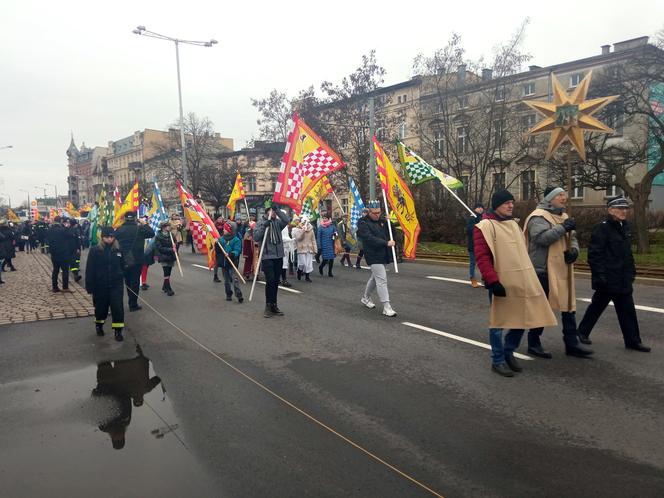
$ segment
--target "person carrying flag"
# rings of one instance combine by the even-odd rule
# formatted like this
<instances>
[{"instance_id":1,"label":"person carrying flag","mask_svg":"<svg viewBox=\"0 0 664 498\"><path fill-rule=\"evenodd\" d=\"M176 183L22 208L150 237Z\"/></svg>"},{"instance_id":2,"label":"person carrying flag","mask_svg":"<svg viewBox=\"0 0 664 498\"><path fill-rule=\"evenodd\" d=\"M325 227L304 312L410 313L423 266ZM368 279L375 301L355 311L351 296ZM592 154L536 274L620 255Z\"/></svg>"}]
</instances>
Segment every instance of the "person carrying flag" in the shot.
<instances>
[{"instance_id":1,"label":"person carrying flag","mask_svg":"<svg viewBox=\"0 0 664 498\"><path fill-rule=\"evenodd\" d=\"M283 263L284 249L281 233L283 228L287 226L290 220L284 211L272 204L265 209L265 214L255 227L254 232L254 241L264 246L263 253L260 263L265 274L266 282L265 292L266 302L264 317L283 316L284 314L279 308L277 304L278 287Z\"/></svg>"},{"instance_id":2,"label":"person carrying flag","mask_svg":"<svg viewBox=\"0 0 664 498\"><path fill-rule=\"evenodd\" d=\"M221 267L224 280L224 284L227 301L231 301L234 293L240 304L244 301L239 283L239 279L227 258L231 259L236 268L239 266L239 258L241 250L241 242L236 233L232 222L227 221L221 224L222 235L218 240L218 244L215 245L215 250L218 249L217 258L217 266L215 269L215 279L217 268ZM224 256L224 250L228 257Z\"/></svg>"},{"instance_id":3,"label":"person carrying flag","mask_svg":"<svg viewBox=\"0 0 664 498\"><path fill-rule=\"evenodd\" d=\"M140 219L138 224L136 220L136 212L132 211L128 211L124 216L124 223L116 230L116 238L123 256L125 267L125 281L128 288L128 303L130 312L142 309L138 304L138 296L140 288L140 278L141 268L144 261L144 250L145 240L155 236L154 230L146 223L144 219Z\"/></svg>"},{"instance_id":4,"label":"person carrying flag","mask_svg":"<svg viewBox=\"0 0 664 498\"><path fill-rule=\"evenodd\" d=\"M371 268L371 276L367 282L361 302L365 307L372 309L376 306L370 298L375 289L383 306L382 314L390 317L397 316L396 311L391 307L389 295L385 265L389 264L391 260L390 248L395 247L395 241L390 239L386 220L381 217L381 209L379 201L373 200L368 203L368 213L358 221L358 239L362 241L366 262Z\"/></svg>"},{"instance_id":5,"label":"person carrying flag","mask_svg":"<svg viewBox=\"0 0 664 498\"><path fill-rule=\"evenodd\" d=\"M170 284L170 278L173 266L176 260L176 252L171 235L172 225L169 220L165 220L160 223L159 230L154 239L154 250L158 260L162 266L164 279L162 289L169 297L175 294Z\"/></svg>"}]
</instances>

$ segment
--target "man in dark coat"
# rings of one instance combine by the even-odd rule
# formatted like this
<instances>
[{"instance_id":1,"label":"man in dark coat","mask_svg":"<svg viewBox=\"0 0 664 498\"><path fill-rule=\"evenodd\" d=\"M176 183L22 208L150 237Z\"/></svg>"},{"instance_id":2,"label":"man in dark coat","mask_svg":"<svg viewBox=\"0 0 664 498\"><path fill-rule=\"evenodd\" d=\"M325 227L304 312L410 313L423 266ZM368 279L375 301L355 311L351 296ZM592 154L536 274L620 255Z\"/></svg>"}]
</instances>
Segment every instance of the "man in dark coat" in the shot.
<instances>
[{"instance_id":1,"label":"man in dark coat","mask_svg":"<svg viewBox=\"0 0 664 498\"><path fill-rule=\"evenodd\" d=\"M69 281L69 273L70 269L72 240L75 236L71 229L62 225L62 217L56 216L53 221L46 234L47 243L49 247L53 267L52 272L52 292L60 292L58 285L58 276L60 271L62 271L62 292L71 292L68 287Z\"/></svg>"},{"instance_id":2,"label":"man in dark coat","mask_svg":"<svg viewBox=\"0 0 664 498\"><path fill-rule=\"evenodd\" d=\"M484 211L484 207L482 203L476 203L472 211L477 215L475 216L470 216L466 223L467 243L467 248L469 255L469 278L473 288L478 288L479 284L475 276L476 264L476 260L474 250L474 227L481 221Z\"/></svg>"},{"instance_id":3,"label":"man in dark coat","mask_svg":"<svg viewBox=\"0 0 664 498\"><path fill-rule=\"evenodd\" d=\"M112 227L101 227L101 239L98 244L91 248L86 262L85 279L85 287L87 292L92 295L95 312L95 318L96 332L99 337L104 335L103 327L110 307L115 338L119 342L123 340L124 317L123 296L124 262L118 244L115 239L115 233Z\"/></svg>"},{"instance_id":4,"label":"man in dark coat","mask_svg":"<svg viewBox=\"0 0 664 498\"><path fill-rule=\"evenodd\" d=\"M68 248L69 258L70 270L74 277L76 282L80 281L82 277L79 275L80 269L81 241L81 231L80 226L75 218L65 218L63 221L63 225L71 231L73 237L68 240L69 250Z\"/></svg>"},{"instance_id":5,"label":"man in dark coat","mask_svg":"<svg viewBox=\"0 0 664 498\"><path fill-rule=\"evenodd\" d=\"M143 218L137 222L136 212L127 212L124 217L125 221L116 231L116 239L119 244L122 255L124 259L125 271L125 283L128 288L128 299L129 311L136 311L142 309L138 304L138 297L140 286L140 279L141 269L144 259L144 243L146 239L153 238L156 234Z\"/></svg>"},{"instance_id":6,"label":"man in dark coat","mask_svg":"<svg viewBox=\"0 0 664 498\"><path fill-rule=\"evenodd\" d=\"M3 271L4 262L13 241L11 231L8 226L7 221L3 219L4 220L0 220L0 284L3 284L4 282L1 277Z\"/></svg>"},{"instance_id":7,"label":"man in dark coat","mask_svg":"<svg viewBox=\"0 0 664 498\"><path fill-rule=\"evenodd\" d=\"M626 220L629 204L625 197L619 196L608 200L608 218L594 227L588 250L588 262L591 269L592 287L595 292L582 320L577 330L582 343L591 344L589 336L595 324L610 302L613 302L623 336L625 348L642 352L650 352L651 348L642 344L633 297L633 284L636 274L634 259L631 248L632 239L631 224Z\"/></svg>"},{"instance_id":8,"label":"man in dark coat","mask_svg":"<svg viewBox=\"0 0 664 498\"><path fill-rule=\"evenodd\" d=\"M1 270L6 272L6 268L9 267L11 271L16 271L12 261L16 254L15 248L17 241L17 233L12 222L7 222L3 220L4 222L0 228L3 232L4 236L4 256L1 265Z\"/></svg>"},{"instance_id":9,"label":"man in dark coat","mask_svg":"<svg viewBox=\"0 0 664 498\"><path fill-rule=\"evenodd\" d=\"M397 314L391 307L387 282L385 265L391 261L391 248L395 246L395 241L390 239L386 220L381 217L381 210L379 201L370 201L368 205L368 214L358 221L357 236L362 242L366 262L371 268L371 276L368 281L363 295L361 299L362 304L371 310L375 305L371 299L371 295L375 289L383 306L382 314L391 317Z\"/></svg>"}]
</instances>

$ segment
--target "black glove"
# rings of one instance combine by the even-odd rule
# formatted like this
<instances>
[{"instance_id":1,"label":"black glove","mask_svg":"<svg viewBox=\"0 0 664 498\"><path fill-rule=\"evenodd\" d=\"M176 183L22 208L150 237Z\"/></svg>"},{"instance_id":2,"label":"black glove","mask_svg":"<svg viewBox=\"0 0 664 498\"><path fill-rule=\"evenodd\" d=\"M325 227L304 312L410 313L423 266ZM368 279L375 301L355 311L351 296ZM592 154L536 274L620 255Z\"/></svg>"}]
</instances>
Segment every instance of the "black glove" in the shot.
<instances>
[{"instance_id":1,"label":"black glove","mask_svg":"<svg viewBox=\"0 0 664 498\"><path fill-rule=\"evenodd\" d=\"M568 250L564 251L564 259L566 264L571 264L575 262L577 260L578 256L578 250L577 250L573 248Z\"/></svg>"},{"instance_id":2,"label":"black glove","mask_svg":"<svg viewBox=\"0 0 664 498\"><path fill-rule=\"evenodd\" d=\"M576 223L574 219L568 218L563 223L564 229L565 227L566 232L569 232L576 229Z\"/></svg>"},{"instance_id":3,"label":"black glove","mask_svg":"<svg viewBox=\"0 0 664 498\"><path fill-rule=\"evenodd\" d=\"M502 284L498 281L489 286L489 288L492 292L494 296L501 297L506 297L506 290Z\"/></svg>"}]
</instances>

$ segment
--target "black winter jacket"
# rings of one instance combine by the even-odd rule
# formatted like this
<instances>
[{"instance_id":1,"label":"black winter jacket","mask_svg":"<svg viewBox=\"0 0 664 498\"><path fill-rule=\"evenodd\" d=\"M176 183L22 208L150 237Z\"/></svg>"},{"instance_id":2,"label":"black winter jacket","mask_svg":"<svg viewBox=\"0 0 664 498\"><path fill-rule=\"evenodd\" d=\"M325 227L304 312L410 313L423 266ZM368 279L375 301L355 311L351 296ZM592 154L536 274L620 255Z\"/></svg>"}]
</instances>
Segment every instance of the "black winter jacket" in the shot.
<instances>
[{"instance_id":1,"label":"black winter jacket","mask_svg":"<svg viewBox=\"0 0 664 498\"><path fill-rule=\"evenodd\" d=\"M85 287L88 292L95 293L104 292L111 288L124 285L124 262L120 250L107 245L102 246L96 245L90 248L87 260L85 274Z\"/></svg>"},{"instance_id":2,"label":"black winter jacket","mask_svg":"<svg viewBox=\"0 0 664 498\"><path fill-rule=\"evenodd\" d=\"M358 220L357 238L361 239L364 252L364 256L368 265L375 264L389 264L391 257L389 248L386 243L390 240L387 222L382 218L377 221L374 221L367 215Z\"/></svg>"},{"instance_id":3,"label":"black winter jacket","mask_svg":"<svg viewBox=\"0 0 664 498\"><path fill-rule=\"evenodd\" d=\"M636 275L635 264L631 248L632 238L631 225L626 221L621 223L610 218L595 226L592 232L591 239L588 249L588 262L591 268L592 282L592 289L611 293L628 294L632 292L632 284Z\"/></svg>"},{"instance_id":4,"label":"black winter jacket","mask_svg":"<svg viewBox=\"0 0 664 498\"><path fill-rule=\"evenodd\" d=\"M482 215L478 214L476 217L470 216L468 220L466 225L467 243L467 248L468 252L474 252L474 227L482 220Z\"/></svg>"},{"instance_id":5,"label":"black winter jacket","mask_svg":"<svg viewBox=\"0 0 664 498\"><path fill-rule=\"evenodd\" d=\"M71 248L74 243L75 235L71 228L66 228L62 225L58 223L54 223L47 229L46 237L52 259L61 262L66 262L72 260Z\"/></svg>"},{"instance_id":6,"label":"black winter jacket","mask_svg":"<svg viewBox=\"0 0 664 498\"><path fill-rule=\"evenodd\" d=\"M0 226L0 260L7 258L13 258L15 253L14 244L14 234L9 226Z\"/></svg>"},{"instance_id":7,"label":"black winter jacket","mask_svg":"<svg viewBox=\"0 0 664 498\"><path fill-rule=\"evenodd\" d=\"M171 264L176 261L175 251L174 251L172 242L169 234L165 234L160 231L155 237L154 243L155 245L155 252L159 262L166 264Z\"/></svg>"},{"instance_id":8,"label":"black winter jacket","mask_svg":"<svg viewBox=\"0 0 664 498\"><path fill-rule=\"evenodd\" d=\"M141 266L144 261L144 245L145 240L154 237L155 233L149 225L145 224L139 224L135 222L125 221L116 231L116 239L120 246L120 250L127 266Z\"/></svg>"}]
</instances>

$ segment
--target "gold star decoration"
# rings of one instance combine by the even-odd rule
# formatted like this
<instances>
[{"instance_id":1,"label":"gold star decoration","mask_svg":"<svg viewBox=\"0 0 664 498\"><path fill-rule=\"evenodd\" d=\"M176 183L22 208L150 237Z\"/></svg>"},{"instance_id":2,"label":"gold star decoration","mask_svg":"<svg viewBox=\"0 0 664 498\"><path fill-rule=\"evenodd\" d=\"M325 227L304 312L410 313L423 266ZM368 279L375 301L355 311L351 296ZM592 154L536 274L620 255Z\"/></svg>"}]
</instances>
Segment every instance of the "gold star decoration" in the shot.
<instances>
[{"instance_id":1,"label":"gold star decoration","mask_svg":"<svg viewBox=\"0 0 664 498\"><path fill-rule=\"evenodd\" d=\"M549 159L561 144L567 139L578 153L581 159L585 161L584 131L603 133L613 133L612 129L593 117L595 113L619 97L612 96L586 100L587 94L591 79L592 71L590 71L569 95L552 72L551 76L553 88L553 102L533 101L524 101L524 103L545 117L526 133L532 135L551 132L550 138L545 158Z\"/></svg>"}]
</instances>

